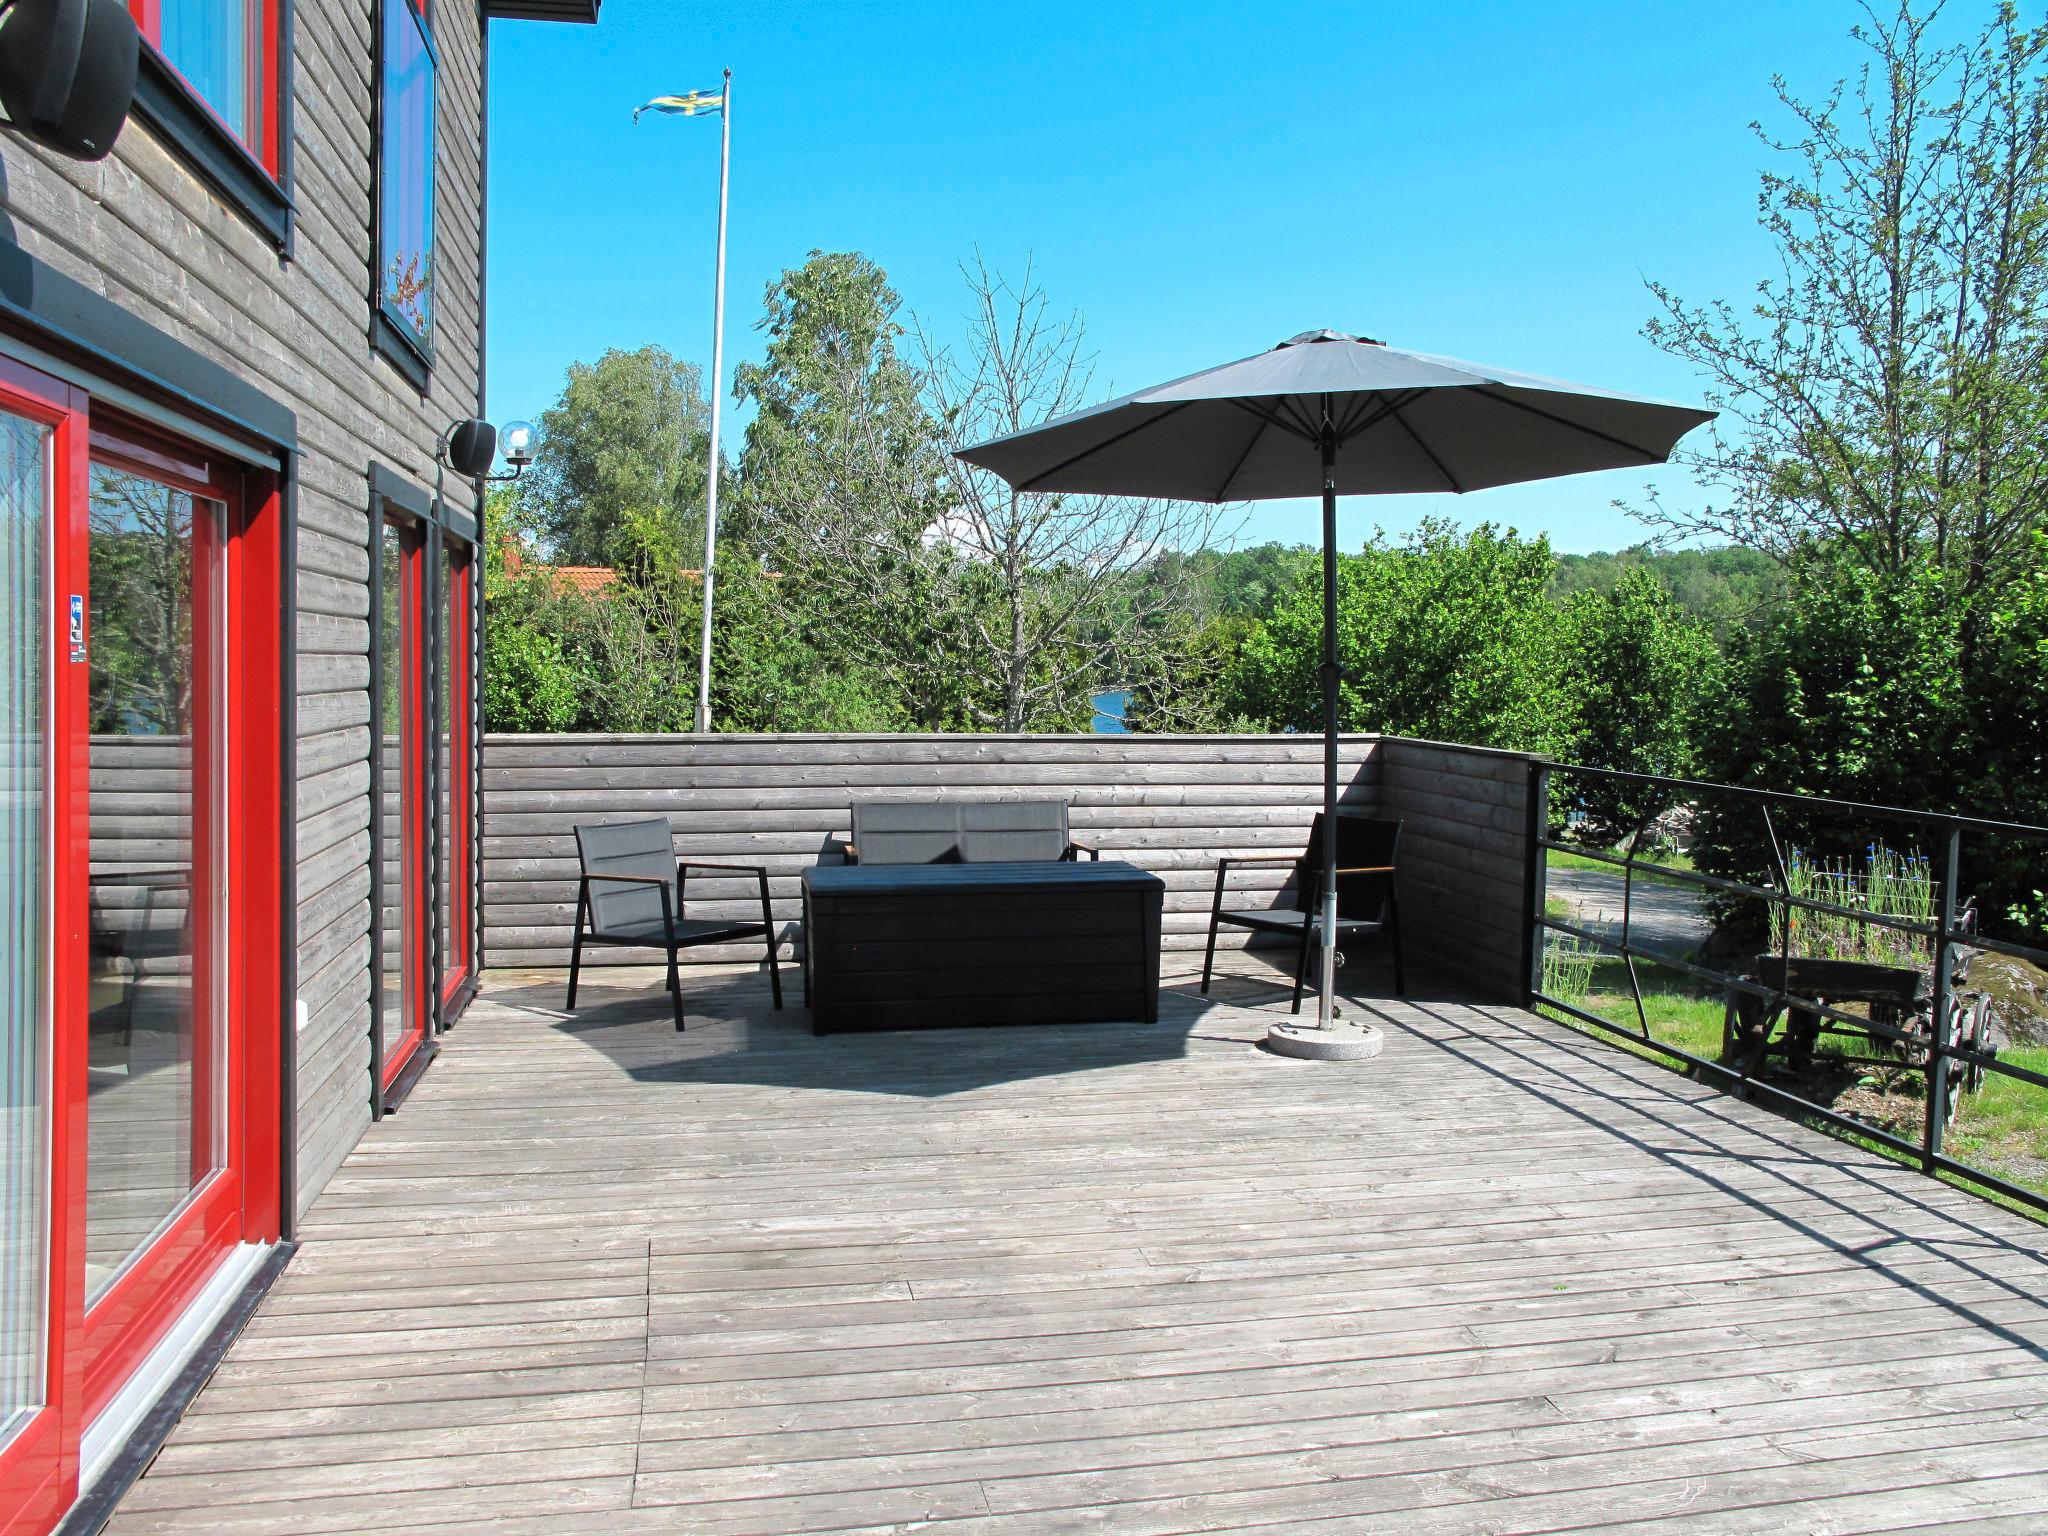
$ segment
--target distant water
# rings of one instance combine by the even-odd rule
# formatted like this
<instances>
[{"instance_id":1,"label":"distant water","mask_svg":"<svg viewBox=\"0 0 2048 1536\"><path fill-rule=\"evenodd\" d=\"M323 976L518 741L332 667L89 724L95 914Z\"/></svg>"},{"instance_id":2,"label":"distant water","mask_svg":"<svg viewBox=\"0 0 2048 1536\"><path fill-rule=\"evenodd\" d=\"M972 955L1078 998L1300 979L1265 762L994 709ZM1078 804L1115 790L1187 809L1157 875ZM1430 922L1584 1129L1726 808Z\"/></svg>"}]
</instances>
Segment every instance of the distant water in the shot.
<instances>
[{"instance_id":1,"label":"distant water","mask_svg":"<svg viewBox=\"0 0 2048 1536\"><path fill-rule=\"evenodd\" d=\"M1095 734L1128 734L1126 718L1132 696L1131 690L1102 691L1093 695L1093 713L1092 730Z\"/></svg>"}]
</instances>

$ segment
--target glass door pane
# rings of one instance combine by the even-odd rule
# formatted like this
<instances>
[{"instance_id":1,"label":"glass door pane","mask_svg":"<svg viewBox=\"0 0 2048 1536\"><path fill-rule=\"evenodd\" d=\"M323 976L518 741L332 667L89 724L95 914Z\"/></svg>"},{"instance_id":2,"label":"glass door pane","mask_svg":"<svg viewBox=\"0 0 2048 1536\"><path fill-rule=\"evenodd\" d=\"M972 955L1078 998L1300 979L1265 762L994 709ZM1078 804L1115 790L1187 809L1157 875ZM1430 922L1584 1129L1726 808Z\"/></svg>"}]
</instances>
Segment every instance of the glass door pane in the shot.
<instances>
[{"instance_id":1,"label":"glass door pane","mask_svg":"<svg viewBox=\"0 0 2048 1536\"><path fill-rule=\"evenodd\" d=\"M48 1279L48 1146L46 934L45 678L47 666L44 585L49 429L0 413L0 1444L44 1402Z\"/></svg>"},{"instance_id":2,"label":"glass door pane","mask_svg":"<svg viewBox=\"0 0 2048 1536\"><path fill-rule=\"evenodd\" d=\"M88 1306L225 1160L225 1059L222 766L224 624L222 563L224 507L220 503L129 469L96 463L92 469L90 519L91 598L89 704L91 791L89 1093L85 1233Z\"/></svg>"}]
</instances>

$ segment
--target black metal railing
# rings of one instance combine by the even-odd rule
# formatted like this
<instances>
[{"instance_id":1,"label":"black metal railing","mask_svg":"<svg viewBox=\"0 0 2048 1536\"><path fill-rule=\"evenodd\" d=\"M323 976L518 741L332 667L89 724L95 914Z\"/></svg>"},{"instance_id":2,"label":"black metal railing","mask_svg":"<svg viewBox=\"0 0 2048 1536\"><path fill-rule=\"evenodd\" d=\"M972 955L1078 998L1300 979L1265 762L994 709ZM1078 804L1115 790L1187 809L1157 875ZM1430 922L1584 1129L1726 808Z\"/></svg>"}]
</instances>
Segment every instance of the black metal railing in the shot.
<instances>
[{"instance_id":1,"label":"black metal railing","mask_svg":"<svg viewBox=\"0 0 2048 1536\"><path fill-rule=\"evenodd\" d=\"M1891 1149L1916 1162L1924 1173L1955 1176L2037 1211L2048 1212L2048 1194L1947 1154L1942 1143L1957 1102L1958 1072L1974 1083L1994 1074L2048 1090L2048 1075L1999 1056L1996 1046L1980 1036L1958 1036L1958 954L1993 952L2048 967L2048 949L1986 931L1962 895L1966 841L2018 843L2048 860L2048 827L1539 761L1531 763L1529 810L1529 1001L1692 1067L1702 1080ZM1765 1076L1772 1022L1802 1017L1816 1033L1827 1025L1897 1050L1892 1059L1920 1065L1925 1098L1918 1140L1823 1104ZM1795 892L1782 821L1811 829L1830 823L1905 827L1932 844L1928 920ZM1901 1020L1875 1005L1862 1015L1837 1006L1843 999L1794 991L1801 958L1794 953L1795 912L1822 914L1924 942L1930 963L1925 1013ZM1769 915L1772 949L1753 973L1740 973L1635 942L1638 877L1646 874L1737 903L1755 903ZM1676 807L1713 806L1724 831L1731 817L1756 812L1767 871L1761 880L1711 874L1641 856L1643 840L1660 813ZM1638 962L1653 964L1721 989L1725 1009L1722 1057L1711 1059L1653 1034ZM1624 961L1637 1024L1635 1029L1544 990L1551 935L1560 935ZM1620 871L1622 908L1618 935L1547 914L1548 865L1554 850ZM1604 798L1629 804L1632 832L1601 847L1557 837L1550 813L1552 789L1559 780L1605 786ZM1762 1021L1761 1037L1730 1049L1736 1020Z\"/></svg>"}]
</instances>

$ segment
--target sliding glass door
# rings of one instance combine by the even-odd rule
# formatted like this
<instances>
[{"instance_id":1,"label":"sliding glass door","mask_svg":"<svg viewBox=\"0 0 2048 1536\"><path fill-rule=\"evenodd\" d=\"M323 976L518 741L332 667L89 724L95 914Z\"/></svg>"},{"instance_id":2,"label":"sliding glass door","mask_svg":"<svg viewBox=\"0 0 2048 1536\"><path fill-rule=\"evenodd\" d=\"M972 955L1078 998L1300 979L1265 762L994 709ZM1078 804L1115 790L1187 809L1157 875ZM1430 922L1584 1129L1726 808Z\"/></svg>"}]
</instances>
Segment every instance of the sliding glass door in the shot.
<instances>
[{"instance_id":1,"label":"sliding glass door","mask_svg":"<svg viewBox=\"0 0 2048 1536\"><path fill-rule=\"evenodd\" d=\"M0 414L0 1007L5 1007L6 1034L0 1046L0 1267L0 1437L41 1403L42 1297L46 1286L47 1114L43 1085L45 1062L46 919L43 890L46 857L43 714L47 657L43 641L46 606L43 588L48 427Z\"/></svg>"},{"instance_id":2,"label":"sliding glass door","mask_svg":"<svg viewBox=\"0 0 2048 1536\"><path fill-rule=\"evenodd\" d=\"M96 843L92 874L93 959L86 1236L88 1304L94 1304L224 1162L225 946L222 777L224 722L224 503L121 461L100 459L92 467L90 743Z\"/></svg>"},{"instance_id":3,"label":"sliding glass door","mask_svg":"<svg viewBox=\"0 0 2048 1536\"><path fill-rule=\"evenodd\" d=\"M44 719L48 654L44 643L47 603L44 587L49 427L14 415L0 414L0 1006L5 1008L5 1035L0 1040L0 1268L0 1442L41 1405L48 1261L47 942L45 879L48 854Z\"/></svg>"},{"instance_id":4,"label":"sliding glass door","mask_svg":"<svg viewBox=\"0 0 2048 1536\"><path fill-rule=\"evenodd\" d=\"M86 391L0 357L0 1527L49 1528L74 1496L87 1428L152 1361L153 1353L239 1244L274 1241L280 1217L280 1049L291 1013L281 980L281 918L292 884L278 850L292 796L285 775L283 544L277 475L99 407Z\"/></svg>"},{"instance_id":5,"label":"sliding glass door","mask_svg":"<svg viewBox=\"0 0 2048 1536\"><path fill-rule=\"evenodd\" d=\"M377 997L374 1042L377 1112L394 1108L435 1048L435 1038L462 1009L473 991L476 969L476 740L474 728L477 568L474 545L445 523L446 508L403 482L373 476L378 531L373 673L377 725L376 806Z\"/></svg>"},{"instance_id":6,"label":"sliding glass door","mask_svg":"<svg viewBox=\"0 0 2048 1536\"><path fill-rule=\"evenodd\" d=\"M191 1275L211 1266L233 1241L240 1205L229 1149L228 818L229 651L234 633L227 604L228 541L240 513L239 469L142 429L95 424L89 485L89 654L87 711L90 819L87 1150L83 1218L89 1407L105 1399Z\"/></svg>"}]
</instances>

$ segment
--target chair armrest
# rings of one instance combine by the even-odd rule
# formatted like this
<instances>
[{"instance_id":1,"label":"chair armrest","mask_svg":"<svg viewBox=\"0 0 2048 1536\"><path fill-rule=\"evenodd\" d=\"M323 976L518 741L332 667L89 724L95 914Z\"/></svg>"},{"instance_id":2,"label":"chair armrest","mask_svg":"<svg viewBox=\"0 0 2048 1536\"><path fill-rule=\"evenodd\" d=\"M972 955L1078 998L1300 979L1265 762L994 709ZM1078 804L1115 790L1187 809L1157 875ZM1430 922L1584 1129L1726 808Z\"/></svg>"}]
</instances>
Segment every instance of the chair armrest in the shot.
<instances>
[{"instance_id":1,"label":"chair armrest","mask_svg":"<svg viewBox=\"0 0 2048 1536\"><path fill-rule=\"evenodd\" d=\"M835 839L838 843L845 861L849 864L859 864L859 855L857 847L850 839Z\"/></svg>"},{"instance_id":2,"label":"chair armrest","mask_svg":"<svg viewBox=\"0 0 2048 1536\"><path fill-rule=\"evenodd\" d=\"M1372 866L1368 867L1340 867L1335 871L1339 876L1375 873L1395 874L1397 870L1395 866Z\"/></svg>"},{"instance_id":3,"label":"chair armrest","mask_svg":"<svg viewBox=\"0 0 2048 1536\"><path fill-rule=\"evenodd\" d=\"M1083 853L1087 854L1091 861L1099 861L1101 856L1100 850L1092 846L1071 839L1068 845L1068 856L1070 860Z\"/></svg>"},{"instance_id":4,"label":"chair armrest","mask_svg":"<svg viewBox=\"0 0 2048 1536\"><path fill-rule=\"evenodd\" d=\"M686 869L695 870L717 870L755 875L765 875L767 871L764 866L694 859L682 859L677 862L678 873Z\"/></svg>"},{"instance_id":5,"label":"chair armrest","mask_svg":"<svg viewBox=\"0 0 2048 1536\"><path fill-rule=\"evenodd\" d=\"M663 878L650 876L613 874L585 874L580 877L584 883L600 881L653 886L664 890L668 889L670 882Z\"/></svg>"},{"instance_id":6,"label":"chair armrest","mask_svg":"<svg viewBox=\"0 0 2048 1536\"><path fill-rule=\"evenodd\" d=\"M1218 871L1232 865L1263 864L1295 864L1301 862L1301 856L1297 854L1282 855L1250 856L1230 856L1218 859Z\"/></svg>"}]
</instances>

